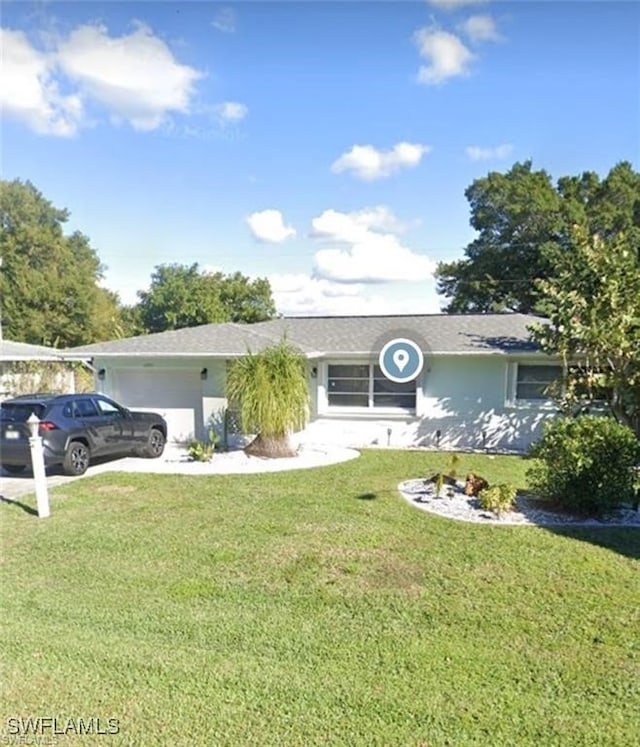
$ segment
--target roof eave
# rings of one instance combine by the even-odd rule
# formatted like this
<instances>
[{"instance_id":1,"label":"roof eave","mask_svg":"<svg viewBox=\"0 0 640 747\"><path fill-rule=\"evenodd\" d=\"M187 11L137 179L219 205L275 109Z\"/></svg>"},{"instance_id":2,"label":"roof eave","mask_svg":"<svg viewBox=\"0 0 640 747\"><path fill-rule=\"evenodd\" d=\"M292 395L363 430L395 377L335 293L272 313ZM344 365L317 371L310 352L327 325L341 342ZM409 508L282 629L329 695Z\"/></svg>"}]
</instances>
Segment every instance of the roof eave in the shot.
<instances>
[{"instance_id":1,"label":"roof eave","mask_svg":"<svg viewBox=\"0 0 640 747\"><path fill-rule=\"evenodd\" d=\"M170 358L178 359L211 358L218 358L223 359L243 357L247 355L247 351L239 352L171 352L162 351L144 352L140 351L134 352L118 352L96 351L77 360L90 360L96 358ZM313 351L308 352L302 351L306 358L318 358L326 355L323 352ZM65 360L74 360L70 357Z\"/></svg>"},{"instance_id":2,"label":"roof eave","mask_svg":"<svg viewBox=\"0 0 640 747\"><path fill-rule=\"evenodd\" d=\"M427 351L428 355L449 356L499 356L530 355L547 357L549 355L539 350L521 349L519 350L472 350L462 351L440 350L433 350ZM331 357L346 356L354 357L371 356L372 350L362 351L342 351L326 351L315 356Z\"/></svg>"}]
</instances>

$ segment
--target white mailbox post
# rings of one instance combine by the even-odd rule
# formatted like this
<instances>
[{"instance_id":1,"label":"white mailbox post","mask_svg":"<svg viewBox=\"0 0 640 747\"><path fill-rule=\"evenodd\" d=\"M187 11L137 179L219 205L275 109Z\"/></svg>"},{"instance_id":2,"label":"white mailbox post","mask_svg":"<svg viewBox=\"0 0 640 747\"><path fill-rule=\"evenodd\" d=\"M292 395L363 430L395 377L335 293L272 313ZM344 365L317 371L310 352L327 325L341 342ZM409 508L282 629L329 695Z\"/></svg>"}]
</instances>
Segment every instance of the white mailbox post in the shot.
<instances>
[{"instance_id":1,"label":"white mailbox post","mask_svg":"<svg viewBox=\"0 0 640 747\"><path fill-rule=\"evenodd\" d=\"M50 510L48 492L46 480L42 437L39 436L39 427L40 421L34 412L27 420L31 435L29 440L37 503L38 517L45 518L50 516Z\"/></svg>"}]
</instances>

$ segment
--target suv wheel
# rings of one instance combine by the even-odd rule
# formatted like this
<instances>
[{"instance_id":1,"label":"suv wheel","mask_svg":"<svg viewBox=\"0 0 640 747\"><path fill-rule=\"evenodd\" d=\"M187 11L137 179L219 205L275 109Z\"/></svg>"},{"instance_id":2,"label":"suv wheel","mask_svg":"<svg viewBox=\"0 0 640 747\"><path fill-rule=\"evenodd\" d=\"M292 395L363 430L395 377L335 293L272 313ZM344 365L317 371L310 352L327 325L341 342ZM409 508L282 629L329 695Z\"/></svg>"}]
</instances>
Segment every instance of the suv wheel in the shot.
<instances>
[{"instance_id":1,"label":"suv wheel","mask_svg":"<svg viewBox=\"0 0 640 747\"><path fill-rule=\"evenodd\" d=\"M70 443L65 454L63 462L63 470L65 474L75 476L83 475L86 471L90 462L90 452L87 446L83 443L79 441L75 441Z\"/></svg>"},{"instance_id":2,"label":"suv wheel","mask_svg":"<svg viewBox=\"0 0 640 747\"><path fill-rule=\"evenodd\" d=\"M142 456L149 458L157 458L161 456L164 450L166 441L165 437L161 430L157 428L152 428L149 434L147 445L142 451Z\"/></svg>"}]
</instances>

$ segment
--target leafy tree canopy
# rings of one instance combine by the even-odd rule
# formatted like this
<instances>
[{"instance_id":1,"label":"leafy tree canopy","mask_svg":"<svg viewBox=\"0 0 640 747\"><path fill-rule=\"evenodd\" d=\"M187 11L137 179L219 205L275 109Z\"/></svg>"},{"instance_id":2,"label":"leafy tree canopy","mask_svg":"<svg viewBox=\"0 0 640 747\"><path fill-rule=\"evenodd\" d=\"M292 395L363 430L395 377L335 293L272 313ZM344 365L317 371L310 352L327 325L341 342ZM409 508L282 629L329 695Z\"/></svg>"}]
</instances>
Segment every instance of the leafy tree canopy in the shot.
<instances>
[{"instance_id":1,"label":"leafy tree canopy","mask_svg":"<svg viewBox=\"0 0 640 747\"><path fill-rule=\"evenodd\" d=\"M209 273L200 270L198 263L189 266L178 264L158 265L152 275L150 290L138 292L140 303L127 312L127 318L146 332L159 332L210 323L227 322L255 322L267 320L275 316L275 309L268 280L260 278L252 280L238 272L228 275L219 272Z\"/></svg>"},{"instance_id":2,"label":"leafy tree canopy","mask_svg":"<svg viewBox=\"0 0 640 747\"><path fill-rule=\"evenodd\" d=\"M87 237L78 231L65 236L64 227L70 212L55 207L28 181L0 181L0 245L2 261L0 279L3 333L9 338L34 344L68 347L125 336L218 322L256 322L273 318L276 312L269 282L262 278L251 280L239 272L227 275L200 271L198 265L167 264L156 267L148 291L138 291L139 303L131 306L121 306L117 294L100 286L104 270Z\"/></svg>"},{"instance_id":3,"label":"leafy tree canopy","mask_svg":"<svg viewBox=\"0 0 640 747\"><path fill-rule=\"evenodd\" d=\"M66 236L62 229L69 216L68 211L54 207L29 181L0 181L0 243L2 262L0 281L3 332L9 338L29 343L57 346L72 346L112 338L122 334L117 295L99 286L104 271L88 238L78 231Z\"/></svg>"},{"instance_id":4,"label":"leafy tree canopy","mask_svg":"<svg viewBox=\"0 0 640 747\"><path fill-rule=\"evenodd\" d=\"M605 404L617 420L630 427L640 436L640 264L639 243L632 230L628 233L604 229L603 233L592 233L579 225L572 230L570 250L558 256L552 276L537 281L536 286L540 294L539 307L549 321L549 325L537 325L533 330L533 337L545 352L562 356L566 378L556 397L564 412L575 412L594 403Z\"/></svg>"},{"instance_id":5,"label":"leafy tree canopy","mask_svg":"<svg viewBox=\"0 0 640 747\"><path fill-rule=\"evenodd\" d=\"M555 185L545 170L533 171L531 161L516 164L506 173L492 172L472 183L465 193L471 208L471 224L479 236L465 248L465 259L440 264L437 270L438 292L449 298L448 312L484 312L508 310L525 312L540 311L541 286L536 282L554 276L556 266L575 248L571 233L574 225L582 225L592 235L597 233L605 241L624 231L631 248L640 248L640 176L627 161L617 164L602 181L594 172L585 172L579 176L564 176Z\"/></svg>"}]
</instances>

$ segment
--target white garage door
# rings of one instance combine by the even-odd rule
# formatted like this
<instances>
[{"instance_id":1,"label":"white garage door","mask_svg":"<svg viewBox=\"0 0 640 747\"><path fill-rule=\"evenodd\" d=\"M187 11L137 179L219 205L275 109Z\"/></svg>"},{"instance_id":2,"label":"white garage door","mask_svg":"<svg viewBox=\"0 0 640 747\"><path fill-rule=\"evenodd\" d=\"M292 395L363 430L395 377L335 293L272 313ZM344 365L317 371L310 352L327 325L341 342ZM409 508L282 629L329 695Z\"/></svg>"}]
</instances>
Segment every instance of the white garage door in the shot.
<instances>
[{"instance_id":1,"label":"white garage door","mask_svg":"<svg viewBox=\"0 0 640 747\"><path fill-rule=\"evenodd\" d=\"M112 371L113 398L132 409L151 410L158 412L164 416L168 424L168 440L183 443L195 437L201 437L202 421L202 385L198 371L185 371L150 369L137 369L133 370L116 370Z\"/></svg>"}]
</instances>

